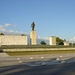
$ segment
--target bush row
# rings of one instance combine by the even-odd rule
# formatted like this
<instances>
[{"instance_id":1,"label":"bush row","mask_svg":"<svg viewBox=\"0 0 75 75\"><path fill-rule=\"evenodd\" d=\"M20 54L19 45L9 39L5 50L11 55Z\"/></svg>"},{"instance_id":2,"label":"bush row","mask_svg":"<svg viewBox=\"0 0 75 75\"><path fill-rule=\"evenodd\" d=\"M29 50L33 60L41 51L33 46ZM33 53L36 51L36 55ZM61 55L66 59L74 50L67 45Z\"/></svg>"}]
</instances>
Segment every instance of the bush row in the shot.
<instances>
[{"instance_id":1,"label":"bush row","mask_svg":"<svg viewBox=\"0 0 75 75\"><path fill-rule=\"evenodd\" d=\"M15 48L19 49L23 48L21 49L26 48L74 48L72 46L68 46L58 45L54 46L56 45L2 45L0 48L1 49L17 49Z\"/></svg>"}]
</instances>

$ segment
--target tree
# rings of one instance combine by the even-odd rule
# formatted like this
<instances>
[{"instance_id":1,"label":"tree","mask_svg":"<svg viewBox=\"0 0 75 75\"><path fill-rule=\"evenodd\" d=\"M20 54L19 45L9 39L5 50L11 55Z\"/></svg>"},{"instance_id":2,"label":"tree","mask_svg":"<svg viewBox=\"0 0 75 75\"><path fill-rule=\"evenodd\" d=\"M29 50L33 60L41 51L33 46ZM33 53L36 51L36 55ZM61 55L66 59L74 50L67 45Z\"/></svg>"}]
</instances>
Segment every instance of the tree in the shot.
<instances>
[{"instance_id":1,"label":"tree","mask_svg":"<svg viewBox=\"0 0 75 75\"><path fill-rule=\"evenodd\" d=\"M46 44L43 40L39 43L42 45L46 45Z\"/></svg>"},{"instance_id":2,"label":"tree","mask_svg":"<svg viewBox=\"0 0 75 75\"><path fill-rule=\"evenodd\" d=\"M64 42L60 42L59 45L64 45Z\"/></svg>"},{"instance_id":3,"label":"tree","mask_svg":"<svg viewBox=\"0 0 75 75\"><path fill-rule=\"evenodd\" d=\"M59 45L64 45L64 41L66 41L66 39L64 39L64 40L58 37L56 37L56 44Z\"/></svg>"},{"instance_id":4,"label":"tree","mask_svg":"<svg viewBox=\"0 0 75 75\"><path fill-rule=\"evenodd\" d=\"M21 36L25 36L25 34L21 34Z\"/></svg>"},{"instance_id":5,"label":"tree","mask_svg":"<svg viewBox=\"0 0 75 75\"><path fill-rule=\"evenodd\" d=\"M5 35L2 33L0 33L0 35Z\"/></svg>"},{"instance_id":6,"label":"tree","mask_svg":"<svg viewBox=\"0 0 75 75\"><path fill-rule=\"evenodd\" d=\"M72 46L72 43L69 43L70 46Z\"/></svg>"},{"instance_id":7,"label":"tree","mask_svg":"<svg viewBox=\"0 0 75 75\"><path fill-rule=\"evenodd\" d=\"M75 46L75 43L73 43L73 46Z\"/></svg>"},{"instance_id":8,"label":"tree","mask_svg":"<svg viewBox=\"0 0 75 75\"><path fill-rule=\"evenodd\" d=\"M65 42L66 40L67 39L62 40Z\"/></svg>"}]
</instances>

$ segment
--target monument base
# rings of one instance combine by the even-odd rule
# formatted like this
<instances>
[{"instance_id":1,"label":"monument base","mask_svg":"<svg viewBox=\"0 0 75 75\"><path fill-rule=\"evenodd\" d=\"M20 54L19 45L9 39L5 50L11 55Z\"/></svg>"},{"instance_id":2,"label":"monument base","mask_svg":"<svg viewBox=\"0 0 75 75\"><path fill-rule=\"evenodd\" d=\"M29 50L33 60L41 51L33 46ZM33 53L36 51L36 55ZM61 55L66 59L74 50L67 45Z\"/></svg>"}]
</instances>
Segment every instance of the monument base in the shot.
<instances>
[{"instance_id":1,"label":"monument base","mask_svg":"<svg viewBox=\"0 0 75 75\"><path fill-rule=\"evenodd\" d=\"M51 36L49 39L49 45L56 45L56 37L55 36Z\"/></svg>"},{"instance_id":2,"label":"monument base","mask_svg":"<svg viewBox=\"0 0 75 75\"><path fill-rule=\"evenodd\" d=\"M32 45L36 45L36 31L35 30L31 30L30 33L30 44Z\"/></svg>"}]
</instances>

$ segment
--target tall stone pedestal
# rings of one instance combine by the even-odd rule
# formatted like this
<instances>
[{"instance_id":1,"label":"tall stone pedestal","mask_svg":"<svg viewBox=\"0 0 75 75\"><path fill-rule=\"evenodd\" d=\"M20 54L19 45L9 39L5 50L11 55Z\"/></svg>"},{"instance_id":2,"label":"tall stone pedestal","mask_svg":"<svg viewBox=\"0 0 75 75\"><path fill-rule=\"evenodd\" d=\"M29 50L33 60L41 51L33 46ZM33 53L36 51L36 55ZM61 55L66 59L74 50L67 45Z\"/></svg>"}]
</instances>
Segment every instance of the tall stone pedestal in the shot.
<instances>
[{"instance_id":1,"label":"tall stone pedestal","mask_svg":"<svg viewBox=\"0 0 75 75\"><path fill-rule=\"evenodd\" d=\"M52 45L56 45L56 37L55 36L51 36L49 39L49 44Z\"/></svg>"},{"instance_id":2,"label":"tall stone pedestal","mask_svg":"<svg viewBox=\"0 0 75 75\"><path fill-rule=\"evenodd\" d=\"M32 45L36 45L36 31L35 30L31 30L30 33L30 44Z\"/></svg>"}]
</instances>

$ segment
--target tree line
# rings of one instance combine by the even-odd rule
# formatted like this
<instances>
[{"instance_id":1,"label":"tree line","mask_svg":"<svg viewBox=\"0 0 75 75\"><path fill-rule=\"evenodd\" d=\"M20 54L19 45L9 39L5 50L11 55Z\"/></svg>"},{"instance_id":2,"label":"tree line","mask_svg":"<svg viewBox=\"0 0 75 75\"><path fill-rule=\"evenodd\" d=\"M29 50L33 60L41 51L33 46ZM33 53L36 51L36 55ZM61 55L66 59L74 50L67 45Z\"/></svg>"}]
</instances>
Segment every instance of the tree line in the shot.
<instances>
[{"instance_id":1,"label":"tree line","mask_svg":"<svg viewBox=\"0 0 75 75\"><path fill-rule=\"evenodd\" d=\"M66 40L67 39L62 39L58 37L56 37L56 45L64 45L64 43ZM46 43L43 39L40 43L42 45L46 45ZM75 46L75 43L69 43L70 46Z\"/></svg>"}]
</instances>

